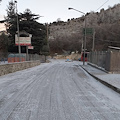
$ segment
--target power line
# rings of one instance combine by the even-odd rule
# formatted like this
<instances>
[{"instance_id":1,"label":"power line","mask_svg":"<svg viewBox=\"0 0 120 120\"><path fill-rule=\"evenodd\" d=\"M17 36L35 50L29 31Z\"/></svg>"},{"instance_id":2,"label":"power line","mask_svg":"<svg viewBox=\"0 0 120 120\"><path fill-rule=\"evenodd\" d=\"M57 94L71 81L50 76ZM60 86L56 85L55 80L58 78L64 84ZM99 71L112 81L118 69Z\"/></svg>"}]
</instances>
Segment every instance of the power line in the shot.
<instances>
[{"instance_id":1,"label":"power line","mask_svg":"<svg viewBox=\"0 0 120 120\"><path fill-rule=\"evenodd\" d=\"M108 2L109 0L106 1L106 2L99 7L96 11L98 10Z\"/></svg>"}]
</instances>

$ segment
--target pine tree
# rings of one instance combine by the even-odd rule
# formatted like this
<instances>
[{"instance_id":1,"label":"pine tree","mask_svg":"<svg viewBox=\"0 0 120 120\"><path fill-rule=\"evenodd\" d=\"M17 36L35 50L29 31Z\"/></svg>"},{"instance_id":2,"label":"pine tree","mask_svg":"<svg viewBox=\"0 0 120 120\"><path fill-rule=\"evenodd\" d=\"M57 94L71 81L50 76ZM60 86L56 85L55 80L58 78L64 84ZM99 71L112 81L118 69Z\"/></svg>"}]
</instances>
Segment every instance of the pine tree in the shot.
<instances>
[{"instance_id":1,"label":"pine tree","mask_svg":"<svg viewBox=\"0 0 120 120\"><path fill-rule=\"evenodd\" d=\"M29 9L26 9L25 12L20 14L20 29L21 31L25 31L30 34L32 34L32 44L34 47L33 53L40 53L41 50L43 45L44 45L44 42L46 38L46 29L45 25L38 23L37 20L39 19L39 15L33 14L32 13Z\"/></svg>"},{"instance_id":2,"label":"pine tree","mask_svg":"<svg viewBox=\"0 0 120 120\"><path fill-rule=\"evenodd\" d=\"M32 46L34 46L34 50L30 51L33 53L37 53L39 54L41 50L43 45L44 45L44 42L46 38L46 29L45 25L38 23L37 20L39 19L39 15L34 14L29 10L31 9L27 9L22 13L18 14L19 28L20 31L24 31L30 34L32 34ZM18 49L16 45L15 47L15 36L17 29L17 17L15 11L15 5L12 0L10 3L9 1L9 5L7 11L7 15L6 20L7 22L6 27L8 28L7 31L9 34L9 52L18 52ZM25 52L24 50L23 52Z\"/></svg>"}]
</instances>

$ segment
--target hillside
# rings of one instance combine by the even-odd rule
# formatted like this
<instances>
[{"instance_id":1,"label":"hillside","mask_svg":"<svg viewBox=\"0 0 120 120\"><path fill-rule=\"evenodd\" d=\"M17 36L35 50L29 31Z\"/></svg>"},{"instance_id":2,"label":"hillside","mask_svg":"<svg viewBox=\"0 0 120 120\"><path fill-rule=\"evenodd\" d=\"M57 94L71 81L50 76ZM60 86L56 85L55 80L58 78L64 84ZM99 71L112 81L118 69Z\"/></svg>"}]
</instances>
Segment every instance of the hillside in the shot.
<instances>
[{"instance_id":1,"label":"hillside","mask_svg":"<svg viewBox=\"0 0 120 120\"><path fill-rule=\"evenodd\" d=\"M102 10L98 13L99 12L91 12L86 14L86 15L79 18L73 19L68 19L68 21L66 22L62 21L54 22L50 24L49 25L50 34L49 35L49 41L50 49L52 53L56 52L61 53L65 50L66 51L81 51L82 44L83 38L84 40L83 30L85 23L85 18L86 16L86 20L87 28L91 28L94 32L95 30L95 49L93 50L106 50L109 45L113 46L117 46L120 47L120 43L119 39L120 35L119 36L120 30L120 4L118 4L111 7L110 6L107 10L101 9ZM91 35L87 35L86 47L88 51L90 51L92 50L92 46L93 36L91 33Z\"/></svg>"}]
</instances>

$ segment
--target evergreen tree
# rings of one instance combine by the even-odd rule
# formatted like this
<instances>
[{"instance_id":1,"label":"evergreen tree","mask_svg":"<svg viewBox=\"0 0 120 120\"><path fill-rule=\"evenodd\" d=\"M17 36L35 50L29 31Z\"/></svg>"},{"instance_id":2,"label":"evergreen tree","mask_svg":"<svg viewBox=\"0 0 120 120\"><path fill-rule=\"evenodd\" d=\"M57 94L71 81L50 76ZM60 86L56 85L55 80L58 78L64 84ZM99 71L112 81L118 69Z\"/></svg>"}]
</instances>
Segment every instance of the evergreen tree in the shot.
<instances>
[{"instance_id":1,"label":"evergreen tree","mask_svg":"<svg viewBox=\"0 0 120 120\"><path fill-rule=\"evenodd\" d=\"M44 45L44 42L46 38L46 29L45 25L41 24L36 21L37 20L39 19L39 15L33 14L32 13L29 9L26 9L25 12L20 14L20 29L21 31L25 31L29 33L30 34L32 34L32 44L34 47L34 48L33 52L36 53L40 53L41 50L43 45Z\"/></svg>"},{"instance_id":2,"label":"evergreen tree","mask_svg":"<svg viewBox=\"0 0 120 120\"><path fill-rule=\"evenodd\" d=\"M17 50L17 46L15 46L15 36L17 29L17 25L16 21L17 21L15 10L15 3L12 1L10 1L8 6L7 7L7 11L6 24L5 23L7 30L7 31L9 34L8 49L9 52L19 52Z\"/></svg>"},{"instance_id":3,"label":"evergreen tree","mask_svg":"<svg viewBox=\"0 0 120 120\"><path fill-rule=\"evenodd\" d=\"M42 53L45 57L45 62L46 60L46 56L50 55L49 54L49 46L48 45L44 45L42 48L41 54Z\"/></svg>"},{"instance_id":4,"label":"evergreen tree","mask_svg":"<svg viewBox=\"0 0 120 120\"><path fill-rule=\"evenodd\" d=\"M1 52L7 53L8 41L8 36L4 33L3 32L0 36L0 51L3 51Z\"/></svg>"},{"instance_id":5,"label":"evergreen tree","mask_svg":"<svg viewBox=\"0 0 120 120\"><path fill-rule=\"evenodd\" d=\"M32 46L34 46L34 50L31 50L32 53L37 53L39 54L41 50L43 45L44 45L44 42L46 38L46 29L45 25L38 23L37 20L39 19L39 15L34 14L28 9L27 9L22 13L18 14L19 24L19 29L20 31L24 31L30 34L32 34ZM7 23L6 25L8 29L7 30L10 35L9 37L10 41L9 48L9 52L18 52L18 50L16 46L15 45L15 36L17 29L17 19L15 11L15 5L12 1L8 3L10 4L9 5L7 11L7 18L6 16Z\"/></svg>"}]
</instances>

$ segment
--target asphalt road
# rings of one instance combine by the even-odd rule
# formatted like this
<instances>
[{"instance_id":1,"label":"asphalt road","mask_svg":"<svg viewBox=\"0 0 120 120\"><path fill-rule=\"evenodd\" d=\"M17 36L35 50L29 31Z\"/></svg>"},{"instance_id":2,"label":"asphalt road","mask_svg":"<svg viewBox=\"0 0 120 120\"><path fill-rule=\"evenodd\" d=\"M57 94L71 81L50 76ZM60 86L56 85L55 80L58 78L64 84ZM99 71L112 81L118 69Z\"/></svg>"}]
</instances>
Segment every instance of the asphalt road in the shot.
<instances>
[{"instance_id":1,"label":"asphalt road","mask_svg":"<svg viewBox=\"0 0 120 120\"><path fill-rule=\"evenodd\" d=\"M0 120L120 120L120 94L117 93L103 85L94 79L90 76L80 67L81 63L73 61L74 62L65 62L65 60L56 60L49 63L42 64L39 66L24 70L6 75L0 77Z\"/></svg>"}]
</instances>

